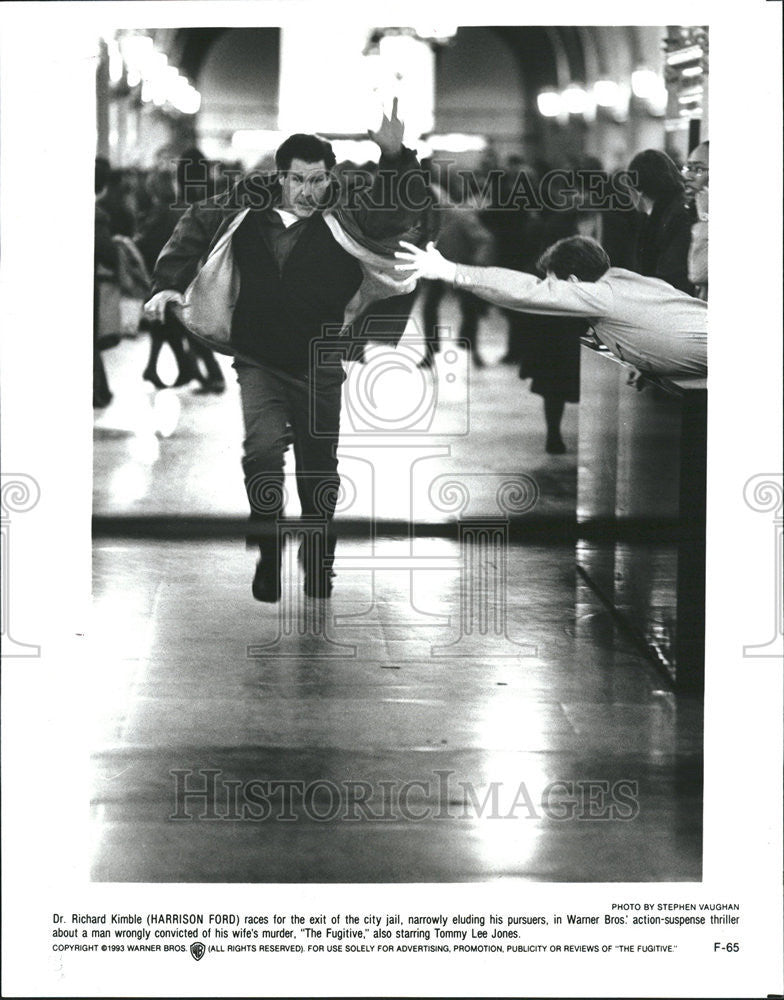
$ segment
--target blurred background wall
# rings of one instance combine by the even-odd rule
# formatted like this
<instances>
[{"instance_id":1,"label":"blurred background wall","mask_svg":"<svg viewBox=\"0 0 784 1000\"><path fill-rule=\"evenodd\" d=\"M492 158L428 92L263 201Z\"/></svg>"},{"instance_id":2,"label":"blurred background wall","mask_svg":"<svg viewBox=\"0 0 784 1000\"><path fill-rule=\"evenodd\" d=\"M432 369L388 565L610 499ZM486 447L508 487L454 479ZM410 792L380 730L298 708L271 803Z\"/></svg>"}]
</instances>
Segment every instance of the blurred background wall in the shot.
<instances>
[{"instance_id":1,"label":"blurred background wall","mask_svg":"<svg viewBox=\"0 0 784 1000\"><path fill-rule=\"evenodd\" d=\"M146 167L195 143L212 159L252 166L269 155L285 133L316 130L339 142L338 158L363 162L374 157L374 147L361 138L395 93L400 97L400 112L409 127L407 140L423 154L450 155L463 166L488 166L514 156L561 164L588 154L598 157L606 169L624 166L640 148L664 148L679 162L708 132L708 32L701 26L474 26L442 25L399 26L323 23L280 27L145 29L106 32L99 42L97 149L117 167Z\"/></svg>"}]
</instances>

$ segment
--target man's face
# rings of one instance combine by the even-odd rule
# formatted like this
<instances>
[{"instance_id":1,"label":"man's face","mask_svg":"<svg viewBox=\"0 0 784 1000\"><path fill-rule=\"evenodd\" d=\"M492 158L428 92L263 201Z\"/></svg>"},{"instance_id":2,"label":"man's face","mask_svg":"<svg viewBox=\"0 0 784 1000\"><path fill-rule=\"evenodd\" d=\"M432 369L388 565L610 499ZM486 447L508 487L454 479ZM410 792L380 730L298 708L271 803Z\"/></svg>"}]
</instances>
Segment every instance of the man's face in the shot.
<instances>
[{"instance_id":1,"label":"man's face","mask_svg":"<svg viewBox=\"0 0 784 1000\"><path fill-rule=\"evenodd\" d=\"M308 218L326 202L330 187L331 176L323 160L310 163L294 157L288 170L280 175L279 180L282 190L282 197L280 207L302 219Z\"/></svg>"},{"instance_id":2,"label":"man's face","mask_svg":"<svg viewBox=\"0 0 784 1000\"><path fill-rule=\"evenodd\" d=\"M708 148L703 144L696 147L690 154L682 171L684 179L684 184L687 195L692 199L698 191L708 187L709 169Z\"/></svg>"}]
</instances>

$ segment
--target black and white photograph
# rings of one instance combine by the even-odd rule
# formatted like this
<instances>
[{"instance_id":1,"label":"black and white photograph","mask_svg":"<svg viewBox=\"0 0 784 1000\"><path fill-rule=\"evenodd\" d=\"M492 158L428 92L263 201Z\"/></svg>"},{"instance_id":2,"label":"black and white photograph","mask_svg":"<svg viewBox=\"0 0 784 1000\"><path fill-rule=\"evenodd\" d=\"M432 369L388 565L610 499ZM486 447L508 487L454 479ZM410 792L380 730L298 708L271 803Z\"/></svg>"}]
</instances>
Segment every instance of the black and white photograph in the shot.
<instances>
[{"instance_id":1,"label":"black and white photograph","mask_svg":"<svg viewBox=\"0 0 784 1000\"><path fill-rule=\"evenodd\" d=\"M766 996L784 992L780 943L782 619L780 6L756 2L734 17L697 3L665 4L641 18L622 5L330 5L284 3L4 4L0 75L3 331L3 593L4 893L4 996L147 995ZM714 220L708 212L713 137Z\"/></svg>"}]
</instances>

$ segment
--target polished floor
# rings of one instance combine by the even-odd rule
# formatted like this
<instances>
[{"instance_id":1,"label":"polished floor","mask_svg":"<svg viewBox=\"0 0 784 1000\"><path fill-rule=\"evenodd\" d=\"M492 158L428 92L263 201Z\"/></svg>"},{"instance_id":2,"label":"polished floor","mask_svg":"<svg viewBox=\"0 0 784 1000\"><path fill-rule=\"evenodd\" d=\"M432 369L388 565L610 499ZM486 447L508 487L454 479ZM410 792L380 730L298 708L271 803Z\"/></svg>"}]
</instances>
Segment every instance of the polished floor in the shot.
<instances>
[{"instance_id":1,"label":"polished floor","mask_svg":"<svg viewBox=\"0 0 784 1000\"><path fill-rule=\"evenodd\" d=\"M100 881L207 882L448 882L507 879L538 881L687 881L701 878L702 705L698 699L674 695L656 669L622 632L575 571L575 547L530 539L514 545L503 535L507 498L542 516L567 516L575 504L577 407L566 408L566 456L544 455L541 403L498 359L503 350L501 317L491 312L481 327L486 369L470 372L460 348L441 353L434 399L427 382L413 403L399 403L401 386L420 376L380 361L349 378L341 455L345 518L431 522L475 517L477 532L469 538L350 533L338 543L336 592L329 602L304 599L294 540L286 548L282 604L259 605L249 593L254 560L240 538L146 538L104 525L94 544L94 879ZM189 389L155 393L139 379L147 346L142 338L105 353L114 402L97 416L95 434L95 513L104 516L241 516L244 509L239 463L240 426L234 386L223 396L197 396ZM419 347L413 330L402 347L415 359Z\"/></svg>"}]
</instances>

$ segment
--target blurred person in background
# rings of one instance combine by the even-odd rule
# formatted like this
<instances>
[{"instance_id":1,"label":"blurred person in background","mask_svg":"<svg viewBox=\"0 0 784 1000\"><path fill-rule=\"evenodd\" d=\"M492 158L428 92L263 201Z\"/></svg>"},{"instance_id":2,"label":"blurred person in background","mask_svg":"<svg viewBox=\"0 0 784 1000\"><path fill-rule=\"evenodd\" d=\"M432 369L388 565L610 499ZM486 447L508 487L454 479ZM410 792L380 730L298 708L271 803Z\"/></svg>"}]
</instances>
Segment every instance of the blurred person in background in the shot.
<instances>
[{"instance_id":1,"label":"blurred person in background","mask_svg":"<svg viewBox=\"0 0 784 1000\"><path fill-rule=\"evenodd\" d=\"M177 195L173 176L170 171L158 169L150 173L147 182L147 191L151 206L149 212L142 218L135 242L150 272L154 269L157 258L171 235L184 210L177 207ZM142 321L142 327L150 331L150 352L142 377L159 390L167 387L158 374L158 359L164 344L168 344L176 360L177 374L173 387L185 386L195 379L203 380L190 349L190 342L181 324L174 317L166 316L163 322L154 322L145 317Z\"/></svg>"},{"instance_id":2,"label":"blurred person in background","mask_svg":"<svg viewBox=\"0 0 784 1000\"><path fill-rule=\"evenodd\" d=\"M490 187L492 202L481 213L481 220L494 236L494 258L498 266L533 273L537 257L538 226L539 210L537 205L526 203L525 190L537 191L539 174L521 155L512 154L507 160L500 182ZM500 360L502 364L519 365L523 355L522 338L524 334L526 321L520 314L509 310L502 310L507 326L507 345L505 353ZM520 200L515 200L515 193L518 189L521 194Z\"/></svg>"},{"instance_id":3,"label":"blurred person in background","mask_svg":"<svg viewBox=\"0 0 784 1000\"><path fill-rule=\"evenodd\" d=\"M708 301L708 211L709 181L709 141L705 141L696 147L690 154L682 169L685 182L685 192L687 198L693 207L691 238L688 260L688 278L694 284L696 297Z\"/></svg>"},{"instance_id":4,"label":"blurred person in background","mask_svg":"<svg viewBox=\"0 0 784 1000\"><path fill-rule=\"evenodd\" d=\"M449 259L468 264L487 265L492 262L494 241L491 233L480 219L475 190L462 201L451 198L445 189L435 182L431 182L431 189L434 193L439 236L437 241L439 248ZM423 319L425 352L419 367L433 368L435 355L440 350L439 335L439 307L447 288L441 281L426 282L423 300ZM457 297L460 314L460 322L457 339L464 342L475 367L485 367L478 350L478 331L480 319L486 312L486 305L470 293L458 292Z\"/></svg>"},{"instance_id":5,"label":"blurred person in background","mask_svg":"<svg viewBox=\"0 0 784 1000\"><path fill-rule=\"evenodd\" d=\"M105 191L102 197L102 207L108 218L109 225L112 235L119 235L132 238L136 229L136 206L133 191L133 182L130 178L128 172L120 169L110 169Z\"/></svg>"},{"instance_id":6,"label":"blurred person in background","mask_svg":"<svg viewBox=\"0 0 784 1000\"><path fill-rule=\"evenodd\" d=\"M135 242L152 272L160 253L172 235L176 226L191 205L207 201L216 194L216 166L206 159L199 148L188 148L177 158L173 174L165 167L156 171L148 182L148 190L153 203L150 212L142 221ZM142 377L158 388L166 388L156 370L162 345L169 344L175 356L179 372L172 387L181 387L198 380L197 394L222 394L226 387L222 370L212 350L192 337L176 317L170 313L157 322L148 316L143 321L149 328L151 337L150 354Z\"/></svg>"},{"instance_id":7,"label":"blurred person in background","mask_svg":"<svg viewBox=\"0 0 784 1000\"><path fill-rule=\"evenodd\" d=\"M103 203L107 193L111 171L109 161L102 157L96 157L94 177L95 201L94 240L94 298L93 321L93 408L105 408L111 402L112 396L101 354L102 345L101 316L101 300L102 290L108 281L116 277L118 262L118 251L113 241L110 216Z\"/></svg>"},{"instance_id":8,"label":"blurred person in background","mask_svg":"<svg viewBox=\"0 0 784 1000\"><path fill-rule=\"evenodd\" d=\"M214 197L216 193L216 172L214 166L202 153L198 148L192 147L182 153L176 165L176 178L178 205L182 213L189 207L199 202L203 202ZM214 352L207 346L189 335L186 329L181 326L182 333L187 339L190 353L195 363L195 377L201 383L195 391L200 394L212 393L220 394L225 391L225 381L222 370L216 359ZM178 322L174 317L172 322Z\"/></svg>"},{"instance_id":9,"label":"blurred person in background","mask_svg":"<svg viewBox=\"0 0 784 1000\"><path fill-rule=\"evenodd\" d=\"M643 216L638 235L633 269L641 274L662 279L681 291L693 295L694 287L688 276L688 257L691 240L691 216L686 204L684 183L677 167L667 154L649 148L635 155L628 166L632 185L639 197L639 209Z\"/></svg>"},{"instance_id":10,"label":"blurred person in background","mask_svg":"<svg viewBox=\"0 0 784 1000\"><path fill-rule=\"evenodd\" d=\"M566 403L580 403L580 338L587 330L587 323L582 319L557 315L538 315L515 311L513 323L515 329L520 379L531 379L530 391L542 397L546 431L545 450L548 454L564 454L567 449L561 434L561 425ZM574 172L554 172L542 187L544 205L541 212L530 218L528 228L530 273L537 273L537 263L545 249L565 237L581 234L592 237L601 229L598 212L577 209L581 199L574 185Z\"/></svg>"}]
</instances>

